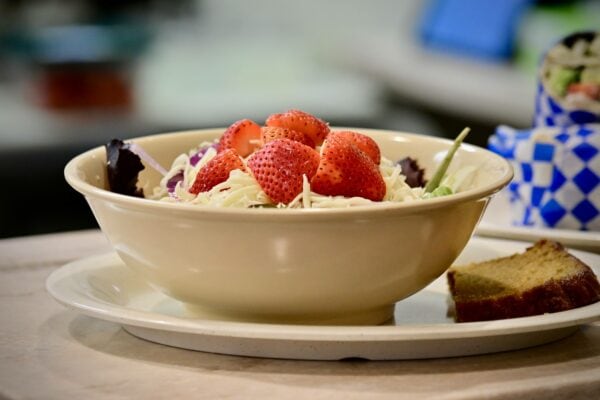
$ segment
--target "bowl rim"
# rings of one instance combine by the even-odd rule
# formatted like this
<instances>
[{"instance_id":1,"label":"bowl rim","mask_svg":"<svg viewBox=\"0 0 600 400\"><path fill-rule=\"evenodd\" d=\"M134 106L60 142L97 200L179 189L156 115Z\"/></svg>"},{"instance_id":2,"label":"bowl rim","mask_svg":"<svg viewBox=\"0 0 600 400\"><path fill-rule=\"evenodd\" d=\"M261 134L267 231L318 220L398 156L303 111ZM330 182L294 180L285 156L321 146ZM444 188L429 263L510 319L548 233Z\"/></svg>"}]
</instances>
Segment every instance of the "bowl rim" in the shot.
<instances>
[{"instance_id":1,"label":"bowl rim","mask_svg":"<svg viewBox=\"0 0 600 400\"><path fill-rule=\"evenodd\" d=\"M241 217L256 218L271 217L277 215L279 219L283 217L295 219L330 218L354 216L359 217L368 217L393 213L411 213L465 203L474 200L480 200L491 197L510 182L514 174L512 166L506 159L484 148L463 142L461 148L470 151L485 152L488 156L504 165L504 173L497 179L477 188L450 195L433 198L422 201L400 202L388 202L339 208L288 209L284 208L221 208L180 203L171 203L119 194L102 189L84 181L77 171L81 163L103 151L104 145L92 148L72 158L64 167L64 176L67 182L72 188L86 197L104 200L115 203L124 208L175 214L184 214L198 218L207 216L241 218ZM412 140L433 141L451 146L452 140L444 138L400 131L349 127L331 127L337 130L352 130L367 134L372 133L391 135ZM207 135L222 132L227 128L209 128L177 131L141 136L125 140L127 142L134 142L142 140L161 140L176 135Z\"/></svg>"}]
</instances>

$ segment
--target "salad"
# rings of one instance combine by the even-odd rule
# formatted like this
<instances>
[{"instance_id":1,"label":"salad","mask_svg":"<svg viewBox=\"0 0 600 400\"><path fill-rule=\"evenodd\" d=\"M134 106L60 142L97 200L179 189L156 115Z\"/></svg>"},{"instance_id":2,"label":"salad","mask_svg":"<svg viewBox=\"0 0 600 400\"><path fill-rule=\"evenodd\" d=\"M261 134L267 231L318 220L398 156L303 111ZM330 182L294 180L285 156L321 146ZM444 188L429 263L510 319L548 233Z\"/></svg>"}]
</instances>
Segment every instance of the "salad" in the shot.
<instances>
[{"instance_id":1,"label":"salad","mask_svg":"<svg viewBox=\"0 0 600 400\"><path fill-rule=\"evenodd\" d=\"M593 32L587 32L569 36L548 51L541 68L541 80L544 86L552 96L569 109L579 108L595 112L600 112L600 34Z\"/></svg>"},{"instance_id":2,"label":"salad","mask_svg":"<svg viewBox=\"0 0 600 400\"><path fill-rule=\"evenodd\" d=\"M373 139L359 132L331 130L326 122L304 111L290 110L286 112L268 116L264 127L249 119L240 120L230 125L216 141L203 143L176 158L168 170L162 167L138 145L114 139L106 145L109 184L111 191L134 196L145 197L160 201L218 207L243 207L318 208L346 207L384 202L418 201L454 193L468 188L477 170L473 167L464 167L449 177L445 174L453 156L468 132L468 127L458 136L443 162L427 183L424 178L425 173L416 160L408 157L395 162L382 156L378 145ZM163 176L158 186L151 189L151 193L145 194L136 186L138 173L144 168L144 164L158 170Z\"/></svg>"}]
</instances>

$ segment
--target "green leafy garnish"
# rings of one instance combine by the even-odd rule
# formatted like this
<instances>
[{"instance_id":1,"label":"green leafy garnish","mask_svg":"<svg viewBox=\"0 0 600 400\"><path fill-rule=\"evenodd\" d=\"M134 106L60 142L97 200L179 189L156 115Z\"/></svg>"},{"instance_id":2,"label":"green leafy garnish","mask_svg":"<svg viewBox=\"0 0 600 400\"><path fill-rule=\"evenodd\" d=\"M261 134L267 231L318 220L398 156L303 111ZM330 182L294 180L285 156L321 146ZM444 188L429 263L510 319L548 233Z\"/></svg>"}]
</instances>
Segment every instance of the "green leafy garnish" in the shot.
<instances>
[{"instance_id":1,"label":"green leafy garnish","mask_svg":"<svg viewBox=\"0 0 600 400\"><path fill-rule=\"evenodd\" d=\"M437 169L434 174L431 180L427 184L425 188L425 193L431 193L437 188L438 188L451 162L454 155L470 131L470 127L465 127L462 131L456 138L453 144Z\"/></svg>"},{"instance_id":2,"label":"green leafy garnish","mask_svg":"<svg viewBox=\"0 0 600 400\"><path fill-rule=\"evenodd\" d=\"M452 189L446 186L439 186L431 192L425 193L423 196L424 199L426 199L444 196L448 195L453 194L453 193Z\"/></svg>"},{"instance_id":3,"label":"green leafy garnish","mask_svg":"<svg viewBox=\"0 0 600 400\"><path fill-rule=\"evenodd\" d=\"M548 79L548 84L551 91L557 95L561 97L566 95L569 84L579 81L580 72L574 69L564 67L560 66L556 66L550 70L550 75Z\"/></svg>"}]
</instances>

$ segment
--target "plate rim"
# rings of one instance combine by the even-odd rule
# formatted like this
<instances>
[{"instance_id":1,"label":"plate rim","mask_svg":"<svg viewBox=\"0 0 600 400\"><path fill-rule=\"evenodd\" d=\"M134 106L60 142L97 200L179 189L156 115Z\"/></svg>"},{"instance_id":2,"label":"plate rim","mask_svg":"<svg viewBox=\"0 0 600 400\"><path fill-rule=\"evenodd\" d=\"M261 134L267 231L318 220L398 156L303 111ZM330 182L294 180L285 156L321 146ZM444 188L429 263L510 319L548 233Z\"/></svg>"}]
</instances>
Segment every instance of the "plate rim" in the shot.
<instances>
[{"instance_id":1,"label":"plate rim","mask_svg":"<svg viewBox=\"0 0 600 400\"><path fill-rule=\"evenodd\" d=\"M326 341L346 342L407 341L445 340L497 336L503 336L544 331L583 325L600 319L600 302L570 310L533 316L499 320L463 323L356 326L291 325L184 318L150 311L137 310L102 301L85 295L80 287L74 287L75 283L73 278L74 274L107 267L106 262L117 263L126 268L115 252L111 251L74 260L53 271L46 280L46 289L55 300L67 307L89 316L126 325L171 332L220 337L277 340ZM466 246L489 243L500 243L520 251L532 244L525 242L473 237ZM583 251L569 250L574 256L596 259L598 267L590 266L598 276L600 269L600 255ZM71 285L70 292L65 293L61 285ZM156 291L149 286L148 290ZM164 294L156 292L166 298Z\"/></svg>"},{"instance_id":2,"label":"plate rim","mask_svg":"<svg viewBox=\"0 0 600 400\"><path fill-rule=\"evenodd\" d=\"M503 220L510 220L510 204L508 199L506 190L502 190L492 197L484 215L475 229L475 234L483 236L517 240L521 241L526 240L533 240L543 237L554 240L560 241L565 245L585 247L588 249L600 250L600 232L574 230L555 228L547 228L535 226L517 226L509 224L499 224L489 219L492 213L502 212L505 217Z\"/></svg>"}]
</instances>

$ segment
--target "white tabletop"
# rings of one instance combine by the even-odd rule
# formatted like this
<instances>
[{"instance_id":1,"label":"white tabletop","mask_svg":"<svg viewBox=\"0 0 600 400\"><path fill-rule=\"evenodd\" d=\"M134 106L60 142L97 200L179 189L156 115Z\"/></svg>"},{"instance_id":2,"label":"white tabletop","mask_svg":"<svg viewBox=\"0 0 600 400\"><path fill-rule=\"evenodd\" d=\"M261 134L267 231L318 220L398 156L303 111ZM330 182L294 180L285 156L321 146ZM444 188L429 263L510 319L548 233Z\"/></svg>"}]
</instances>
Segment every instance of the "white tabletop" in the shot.
<instances>
[{"instance_id":1,"label":"white tabletop","mask_svg":"<svg viewBox=\"0 0 600 400\"><path fill-rule=\"evenodd\" d=\"M499 399L525 398L530 399L597 398L600 391L600 324L587 325L570 337L551 344L524 350L490 355L445 359L387 362L352 361L334 362L318 362L260 359L210 354L177 349L144 341L128 334L116 324L93 319L68 310L51 299L44 287L46 277L54 270L70 260L110 250L110 246L98 230L0 240L0 399L44 399L205 398L224 399L247 398L372 399L425 398L448 399L478 399L484 397Z\"/></svg>"}]
</instances>

